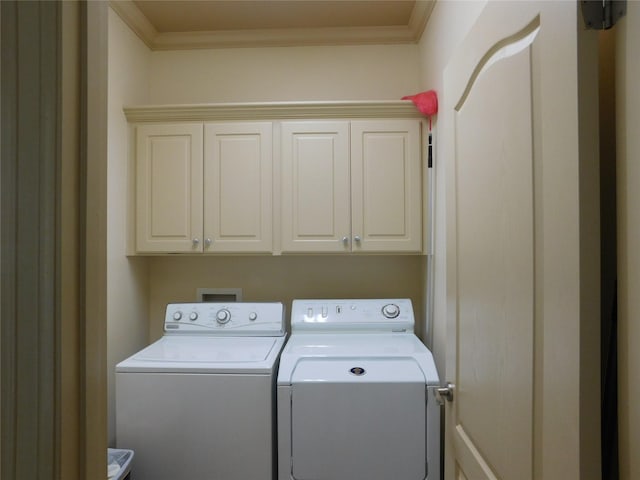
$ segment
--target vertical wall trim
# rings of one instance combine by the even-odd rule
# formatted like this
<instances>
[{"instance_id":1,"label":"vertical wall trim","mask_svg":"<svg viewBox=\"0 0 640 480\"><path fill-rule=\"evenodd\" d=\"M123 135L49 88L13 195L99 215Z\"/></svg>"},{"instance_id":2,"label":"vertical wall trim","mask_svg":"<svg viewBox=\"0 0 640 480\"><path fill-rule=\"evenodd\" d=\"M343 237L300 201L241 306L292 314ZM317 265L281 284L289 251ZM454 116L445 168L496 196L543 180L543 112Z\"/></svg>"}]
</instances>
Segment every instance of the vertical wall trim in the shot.
<instances>
[{"instance_id":1,"label":"vertical wall trim","mask_svg":"<svg viewBox=\"0 0 640 480\"><path fill-rule=\"evenodd\" d=\"M601 316L600 253L601 236L600 219L599 117L598 94L598 32L585 29L579 14L576 29L578 40L578 73L579 143L579 175L580 273L580 456L580 479L585 480L601 478L601 430L600 426L601 396L592 392L600 392L600 334Z\"/></svg>"},{"instance_id":2,"label":"vertical wall trim","mask_svg":"<svg viewBox=\"0 0 640 480\"><path fill-rule=\"evenodd\" d=\"M56 2L12 2L2 1L2 16L2 103L1 122L3 127L1 188L2 238L0 253L2 276L2 373L2 447L0 477L9 478L52 479L56 469L56 441L59 433L56 422L59 357L57 343L60 320L56 253L59 246L56 203L59 192L58 175L60 163L59 126L60 122L59 93L60 4Z\"/></svg>"},{"instance_id":3,"label":"vertical wall trim","mask_svg":"<svg viewBox=\"0 0 640 480\"><path fill-rule=\"evenodd\" d=\"M0 459L0 478L15 478L15 399L13 395L9 395L15 384L15 314L16 310L15 299L16 291L14 254L15 248L15 239L16 191L15 187L16 123L17 100L16 95L17 54L16 43L17 27L15 19L17 14L15 2L2 2L0 6L1 14L1 56L0 60L2 76L0 89L1 105L0 121L2 125L1 162L0 179L1 187L0 208L1 232L0 249L1 293L0 316L1 322L0 347L1 361L0 390L2 395L0 427L2 447Z\"/></svg>"},{"instance_id":4,"label":"vertical wall trim","mask_svg":"<svg viewBox=\"0 0 640 480\"><path fill-rule=\"evenodd\" d=\"M109 7L107 2L88 1L84 3L86 10L86 30L83 35L85 46L82 55L84 68L82 82L86 90L81 97L87 100L83 106L81 123L86 126L82 146L85 183L81 190L85 210L81 214L82 222L81 231L85 232L82 258L85 263L81 267L85 275L81 282L82 288L84 327L82 337L84 365L82 390L84 395L83 411L84 415L84 479L103 478L106 468L107 430L107 299L107 176L108 60L108 19Z\"/></svg>"},{"instance_id":5,"label":"vertical wall trim","mask_svg":"<svg viewBox=\"0 0 640 480\"><path fill-rule=\"evenodd\" d=\"M79 169L80 137L80 35L81 13L82 3L77 1L61 2L61 27L62 31L61 46L61 118L59 135L61 146L61 164L59 174L60 193L57 198L59 238L58 260L60 308L60 326L58 339L60 363L59 370L60 386L58 396L57 420L60 431L59 440L56 444L59 465L57 472L60 479L81 479L80 456L84 443L80 429L80 401L82 394L80 386L80 374L82 362L79 337L80 321L79 297L81 256L79 247L81 235L79 224L80 199L79 195L80 173Z\"/></svg>"}]
</instances>

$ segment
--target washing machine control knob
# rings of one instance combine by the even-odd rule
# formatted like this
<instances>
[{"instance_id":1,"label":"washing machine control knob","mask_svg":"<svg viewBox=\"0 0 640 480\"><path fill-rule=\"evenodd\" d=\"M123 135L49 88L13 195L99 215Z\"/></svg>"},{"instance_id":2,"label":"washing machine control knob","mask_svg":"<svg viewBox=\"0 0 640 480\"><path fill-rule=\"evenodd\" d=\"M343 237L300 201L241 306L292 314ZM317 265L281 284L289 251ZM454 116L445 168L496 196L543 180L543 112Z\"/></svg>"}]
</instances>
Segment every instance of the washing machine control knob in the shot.
<instances>
[{"instance_id":1,"label":"washing machine control knob","mask_svg":"<svg viewBox=\"0 0 640 480\"><path fill-rule=\"evenodd\" d=\"M182 312L178 311L177 311L175 313L174 311L172 318L174 319L172 320L178 321L182 319Z\"/></svg>"},{"instance_id":2,"label":"washing machine control knob","mask_svg":"<svg viewBox=\"0 0 640 480\"><path fill-rule=\"evenodd\" d=\"M228 323L231 318L231 313L226 309L222 309L218 311L216 315L216 319L219 324L224 324Z\"/></svg>"},{"instance_id":3,"label":"washing machine control knob","mask_svg":"<svg viewBox=\"0 0 640 480\"><path fill-rule=\"evenodd\" d=\"M398 317L400 313L400 309L397 305L393 304L388 304L382 307L382 314L387 318L392 319Z\"/></svg>"},{"instance_id":4,"label":"washing machine control knob","mask_svg":"<svg viewBox=\"0 0 640 480\"><path fill-rule=\"evenodd\" d=\"M194 311L190 313L189 318L192 321L194 321L198 319L198 313Z\"/></svg>"}]
</instances>

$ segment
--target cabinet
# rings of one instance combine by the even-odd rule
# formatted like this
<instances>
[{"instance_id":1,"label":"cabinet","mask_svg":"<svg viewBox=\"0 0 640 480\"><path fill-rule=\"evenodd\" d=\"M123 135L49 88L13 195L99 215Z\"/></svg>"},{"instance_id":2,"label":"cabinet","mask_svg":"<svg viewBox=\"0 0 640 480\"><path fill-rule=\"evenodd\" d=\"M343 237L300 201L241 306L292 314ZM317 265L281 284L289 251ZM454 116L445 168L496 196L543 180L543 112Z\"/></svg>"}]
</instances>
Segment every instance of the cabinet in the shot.
<instances>
[{"instance_id":1,"label":"cabinet","mask_svg":"<svg viewBox=\"0 0 640 480\"><path fill-rule=\"evenodd\" d=\"M422 253L422 175L421 144L422 116L409 101L353 102L299 102L126 107L125 112L133 132L132 166L136 178L131 184L129 251L136 254L204 253Z\"/></svg>"},{"instance_id":2,"label":"cabinet","mask_svg":"<svg viewBox=\"0 0 640 480\"><path fill-rule=\"evenodd\" d=\"M281 150L282 252L346 252L363 253L386 252L420 252L422 248L422 215L420 135L420 120L381 119L377 120L283 122L281 130Z\"/></svg>"},{"instance_id":3,"label":"cabinet","mask_svg":"<svg viewBox=\"0 0 640 480\"><path fill-rule=\"evenodd\" d=\"M272 252L272 126L270 122L214 123L139 124L136 133L136 253L164 253L207 252L211 253Z\"/></svg>"},{"instance_id":4,"label":"cabinet","mask_svg":"<svg viewBox=\"0 0 640 480\"><path fill-rule=\"evenodd\" d=\"M238 252L271 253L273 244L272 237L272 215L272 124L268 122L257 122L253 123L205 123L204 184L204 252L233 253Z\"/></svg>"},{"instance_id":5,"label":"cabinet","mask_svg":"<svg viewBox=\"0 0 640 480\"><path fill-rule=\"evenodd\" d=\"M203 131L202 124L175 124L140 125L136 130L136 186L135 199L136 251L140 253L153 252L187 252L201 250L199 240L202 236L203 222Z\"/></svg>"}]
</instances>

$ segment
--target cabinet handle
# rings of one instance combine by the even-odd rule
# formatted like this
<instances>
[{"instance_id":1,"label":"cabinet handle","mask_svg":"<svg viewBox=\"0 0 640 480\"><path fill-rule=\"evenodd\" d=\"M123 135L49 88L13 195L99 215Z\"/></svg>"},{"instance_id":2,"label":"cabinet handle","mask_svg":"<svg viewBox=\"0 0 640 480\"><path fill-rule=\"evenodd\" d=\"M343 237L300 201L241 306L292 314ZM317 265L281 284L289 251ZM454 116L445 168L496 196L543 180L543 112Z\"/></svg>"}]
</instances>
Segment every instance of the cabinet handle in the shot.
<instances>
[{"instance_id":1,"label":"cabinet handle","mask_svg":"<svg viewBox=\"0 0 640 480\"><path fill-rule=\"evenodd\" d=\"M342 242L344 245L348 245L349 239L347 236L343 236L345 237L342 237Z\"/></svg>"},{"instance_id":2,"label":"cabinet handle","mask_svg":"<svg viewBox=\"0 0 640 480\"><path fill-rule=\"evenodd\" d=\"M360 243L361 239L360 236L356 235L354 238L354 239L356 243Z\"/></svg>"},{"instance_id":3,"label":"cabinet handle","mask_svg":"<svg viewBox=\"0 0 640 480\"><path fill-rule=\"evenodd\" d=\"M205 241L205 245L206 247L210 247L211 246L213 242L211 238L206 238Z\"/></svg>"},{"instance_id":4,"label":"cabinet handle","mask_svg":"<svg viewBox=\"0 0 640 480\"><path fill-rule=\"evenodd\" d=\"M197 247L199 245L200 241L197 237L195 239L194 237L192 241L193 247Z\"/></svg>"}]
</instances>

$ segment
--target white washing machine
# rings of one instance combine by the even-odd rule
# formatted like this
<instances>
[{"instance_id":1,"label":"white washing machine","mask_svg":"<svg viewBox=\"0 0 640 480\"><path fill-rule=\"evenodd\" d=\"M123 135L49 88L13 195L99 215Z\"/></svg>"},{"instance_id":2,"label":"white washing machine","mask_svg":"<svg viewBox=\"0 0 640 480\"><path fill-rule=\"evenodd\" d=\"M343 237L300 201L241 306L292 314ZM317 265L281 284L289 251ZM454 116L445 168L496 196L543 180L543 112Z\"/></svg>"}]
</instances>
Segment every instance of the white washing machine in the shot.
<instances>
[{"instance_id":1,"label":"white washing machine","mask_svg":"<svg viewBox=\"0 0 640 480\"><path fill-rule=\"evenodd\" d=\"M291 315L291 336L282 353L277 382L278 438L278 480L438 480L440 476L440 408L434 394L439 382L432 354L414 333L414 316L411 301L407 299L378 299L374 300L293 300Z\"/></svg>"},{"instance_id":2,"label":"white washing machine","mask_svg":"<svg viewBox=\"0 0 640 480\"><path fill-rule=\"evenodd\" d=\"M116 365L116 435L118 447L132 450L136 453L131 476L137 480L262 480L274 478L276 465L275 422L275 378L278 359L285 340L284 308L281 303L192 303L167 305L163 338Z\"/></svg>"}]
</instances>

